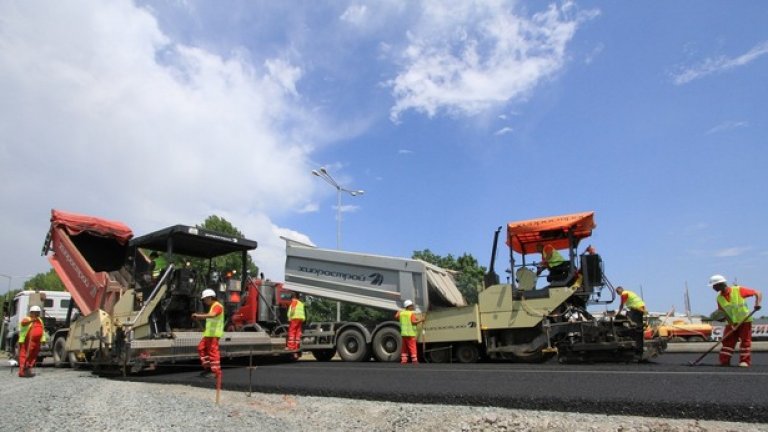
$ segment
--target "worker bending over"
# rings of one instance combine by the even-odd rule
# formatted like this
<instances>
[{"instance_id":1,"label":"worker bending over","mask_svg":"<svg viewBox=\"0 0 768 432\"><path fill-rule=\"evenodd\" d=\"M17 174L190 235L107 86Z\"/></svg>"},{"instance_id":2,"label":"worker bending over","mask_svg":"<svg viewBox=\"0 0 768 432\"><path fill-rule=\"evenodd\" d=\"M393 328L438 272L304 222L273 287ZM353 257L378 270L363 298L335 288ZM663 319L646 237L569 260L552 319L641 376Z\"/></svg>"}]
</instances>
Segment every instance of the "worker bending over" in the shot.
<instances>
[{"instance_id":1,"label":"worker bending over","mask_svg":"<svg viewBox=\"0 0 768 432\"><path fill-rule=\"evenodd\" d=\"M415 325L424 321L414 313L414 306L412 300L405 300L404 304L404 308L396 313L395 318L399 320L400 324L400 330L402 339L401 360L401 364L407 364L409 356L413 365L418 364L418 360L416 340L417 333Z\"/></svg>"},{"instance_id":2,"label":"worker bending over","mask_svg":"<svg viewBox=\"0 0 768 432\"><path fill-rule=\"evenodd\" d=\"M722 341L722 346L719 356L719 365L724 366L729 366L736 342L740 340L740 352L739 367L749 367L751 364L752 320L746 300L746 298L755 296L754 312L761 309L762 293L758 290L736 285L728 286L724 276L717 274L710 277L709 284L718 294L717 299L718 309L724 312L725 317L728 323L724 331L724 337Z\"/></svg>"},{"instance_id":3,"label":"worker bending over","mask_svg":"<svg viewBox=\"0 0 768 432\"><path fill-rule=\"evenodd\" d=\"M618 316L626 306L627 312L627 317L637 328L635 333L636 353L642 356L643 350L643 344L644 316L646 312L645 304L641 297L634 292L623 288L622 286L616 287L616 292L620 297L620 305L617 314Z\"/></svg>"},{"instance_id":4,"label":"worker bending over","mask_svg":"<svg viewBox=\"0 0 768 432\"><path fill-rule=\"evenodd\" d=\"M211 289L205 289L202 294L202 300L204 305L209 308L208 313L192 313L192 319L199 320L205 319L205 327L202 338L198 346L198 353L204 370L200 375L203 377L220 376L221 372L219 343L219 339L223 336L224 330L224 309L220 302L217 300L215 291Z\"/></svg>"}]
</instances>

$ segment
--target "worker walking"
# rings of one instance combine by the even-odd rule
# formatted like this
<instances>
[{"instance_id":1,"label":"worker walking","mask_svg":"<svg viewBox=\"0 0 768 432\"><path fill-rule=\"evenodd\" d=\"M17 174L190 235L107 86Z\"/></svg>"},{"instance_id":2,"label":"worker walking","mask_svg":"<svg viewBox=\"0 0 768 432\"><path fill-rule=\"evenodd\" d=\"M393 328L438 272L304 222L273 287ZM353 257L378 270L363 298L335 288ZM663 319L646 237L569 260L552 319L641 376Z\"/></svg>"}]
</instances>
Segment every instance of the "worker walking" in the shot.
<instances>
[{"instance_id":1,"label":"worker walking","mask_svg":"<svg viewBox=\"0 0 768 432\"><path fill-rule=\"evenodd\" d=\"M394 318L399 320L400 324L400 330L402 339L401 360L401 364L407 364L409 356L413 365L418 364L418 360L416 340L417 333L415 325L424 321L414 313L414 306L412 300L405 300L404 305L404 309L397 312Z\"/></svg>"},{"instance_id":2,"label":"worker walking","mask_svg":"<svg viewBox=\"0 0 768 432\"><path fill-rule=\"evenodd\" d=\"M202 294L202 300L204 305L209 308L208 313L193 313L192 318L196 320L200 320L205 319L205 327L202 338L198 346L198 353L204 370L200 375L204 377L219 376L221 375L219 340L223 335L224 331L224 309L220 302L217 300L215 291L211 289L205 289Z\"/></svg>"},{"instance_id":3,"label":"worker walking","mask_svg":"<svg viewBox=\"0 0 768 432\"><path fill-rule=\"evenodd\" d=\"M728 323L724 331L725 336L722 341L722 346L719 356L719 365L724 366L729 366L737 340L740 341L740 352L739 367L749 367L751 363L752 321L746 299L755 296L754 311L761 310L762 293L758 290L736 285L729 286L724 276L717 274L710 277L709 284L718 294L716 298L719 310L723 311Z\"/></svg>"},{"instance_id":4,"label":"worker walking","mask_svg":"<svg viewBox=\"0 0 768 432\"><path fill-rule=\"evenodd\" d=\"M634 292L623 288L622 286L616 287L616 292L620 297L620 305L617 314L618 316L626 306L627 312L627 318L637 327L637 331L635 333L636 353L642 355L643 351L644 325L644 316L646 313L646 309L645 304L641 297Z\"/></svg>"},{"instance_id":5,"label":"worker walking","mask_svg":"<svg viewBox=\"0 0 768 432\"><path fill-rule=\"evenodd\" d=\"M47 337L41 317L41 308L35 305L30 308L29 315L21 321L20 332L18 340L19 348L19 377L34 377L35 373L33 372L42 343L47 342Z\"/></svg>"},{"instance_id":6,"label":"worker walking","mask_svg":"<svg viewBox=\"0 0 768 432\"><path fill-rule=\"evenodd\" d=\"M289 350L299 350L301 341L303 324L306 318L305 311L305 306L301 299L300 294L296 292L293 292L291 302L289 306L287 314L289 322L289 326L286 347Z\"/></svg>"}]
</instances>

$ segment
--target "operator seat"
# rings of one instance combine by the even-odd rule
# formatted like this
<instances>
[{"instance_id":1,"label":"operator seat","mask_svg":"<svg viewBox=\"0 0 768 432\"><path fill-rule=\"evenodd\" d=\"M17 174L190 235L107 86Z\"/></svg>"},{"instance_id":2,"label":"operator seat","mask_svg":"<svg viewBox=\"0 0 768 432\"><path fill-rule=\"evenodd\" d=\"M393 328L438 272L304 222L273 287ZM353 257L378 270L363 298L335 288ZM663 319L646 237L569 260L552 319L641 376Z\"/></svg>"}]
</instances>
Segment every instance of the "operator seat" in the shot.
<instances>
[{"instance_id":1,"label":"operator seat","mask_svg":"<svg viewBox=\"0 0 768 432\"><path fill-rule=\"evenodd\" d=\"M518 288L522 291L530 291L535 290L536 286L537 277L535 272L530 269L526 267L520 267L515 274L516 280L518 284Z\"/></svg>"}]
</instances>

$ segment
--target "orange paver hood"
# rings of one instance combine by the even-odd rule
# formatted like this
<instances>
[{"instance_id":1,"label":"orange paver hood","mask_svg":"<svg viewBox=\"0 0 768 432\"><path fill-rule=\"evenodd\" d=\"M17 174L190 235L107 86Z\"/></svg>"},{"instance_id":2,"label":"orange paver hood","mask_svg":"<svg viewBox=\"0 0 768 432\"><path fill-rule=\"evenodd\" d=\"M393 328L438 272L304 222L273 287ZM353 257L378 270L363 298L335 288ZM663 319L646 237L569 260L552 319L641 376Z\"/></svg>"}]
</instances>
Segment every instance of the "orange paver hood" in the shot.
<instances>
[{"instance_id":1,"label":"orange paver hood","mask_svg":"<svg viewBox=\"0 0 768 432\"><path fill-rule=\"evenodd\" d=\"M594 211L533 219L508 223L507 232L507 245L512 247L517 252L523 254L533 253L537 251L537 245L551 244L555 249L565 249L569 248L568 232L572 233L576 241L590 236L596 225L594 221Z\"/></svg>"}]
</instances>

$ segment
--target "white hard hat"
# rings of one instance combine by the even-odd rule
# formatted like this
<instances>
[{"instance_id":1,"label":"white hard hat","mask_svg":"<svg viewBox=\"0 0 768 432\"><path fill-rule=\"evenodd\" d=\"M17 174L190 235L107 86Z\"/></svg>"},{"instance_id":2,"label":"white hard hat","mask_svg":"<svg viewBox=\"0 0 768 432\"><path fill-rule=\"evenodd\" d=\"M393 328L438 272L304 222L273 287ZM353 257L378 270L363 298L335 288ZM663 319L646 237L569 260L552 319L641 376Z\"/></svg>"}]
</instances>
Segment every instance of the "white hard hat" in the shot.
<instances>
[{"instance_id":1,"label":"white hard hat","mask_svg":"<svg viewBox=\"0 0 768 432\"><path fill-rule=\"evenodd\" d=\"M29 310L30 313L33 312L41 313L42 311L40 307L35 305L36 306L31 306Z\"/></svg>"},{"instance_id":2,"label":"white hard hat","mask_svg":"<svg viewBox=\"0 0 768 432\"><path fill-rule=\"evenodd\" d=\"M709 286L713 286L720 283L727 283L727 282L726 278L722 275L718 274L715 274L709 278Z\"/></svg>"},{"instance_id":3,"label":"white hard hat","mask_svg":"<svg viewBox=\"0 0 768 432\"><path fill-rule=\"evenodd\" d=\"M205 289L202 293L201 298L204 299L208 297L216 297L216 294L214 290L210 289Z\"/></svg>"},{"instance_id":4,"label":"white hard hat","mask_svg":"<svg viewBox=\"0 0 768 432\"><path fill-rule=\"evenodd\" d=\"M405 300L403 304L403 306L407 308L408 307L413 305L413 302L410 300Z\"/></svg>"}]
</instances>

